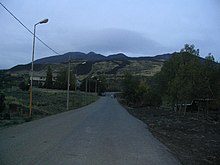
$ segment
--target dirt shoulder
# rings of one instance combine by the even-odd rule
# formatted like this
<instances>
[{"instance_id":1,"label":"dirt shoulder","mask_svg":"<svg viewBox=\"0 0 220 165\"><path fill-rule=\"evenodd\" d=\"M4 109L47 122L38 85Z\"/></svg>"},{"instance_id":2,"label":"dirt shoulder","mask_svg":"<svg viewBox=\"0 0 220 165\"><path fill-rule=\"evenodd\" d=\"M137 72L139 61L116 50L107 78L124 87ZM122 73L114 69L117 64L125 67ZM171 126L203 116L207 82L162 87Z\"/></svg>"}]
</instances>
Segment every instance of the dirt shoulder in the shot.
<instances>
[{"instance_id":1,"label":"dirt shoulder","mask_svg":"<svg viewBox=\"0 0 220 165\"><path fill-rule=\"evenodd\" d=\"M134 116L138 118L144 122L148 125L149 129L155 137L169 148L173 152L183 165L195 165L220 164L220 121L208 120L203 116L197 116L197 114L192 114L190 113L184 116L180 115L173 111L166 109L161 108L157 109L153 108L127 108L128 112Z\"/></svg>"}]
</instances>

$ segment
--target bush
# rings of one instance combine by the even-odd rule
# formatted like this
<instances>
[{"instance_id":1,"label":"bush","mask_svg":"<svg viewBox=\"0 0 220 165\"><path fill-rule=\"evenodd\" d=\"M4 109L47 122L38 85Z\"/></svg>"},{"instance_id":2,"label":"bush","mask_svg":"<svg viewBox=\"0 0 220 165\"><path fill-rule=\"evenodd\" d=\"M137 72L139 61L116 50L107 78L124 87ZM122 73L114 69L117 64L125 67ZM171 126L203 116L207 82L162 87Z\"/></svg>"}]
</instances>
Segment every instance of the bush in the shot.
<instances>
[{"instance_id":1,"label":"bush","mask_svg":"<svg viewBox=\"0 0 220 165\"><path fill-rule=\"evenodd\" d=\"M24 82L22 82L19 84L19 88L23 91L28 91L29 89L29 85Z\"/></svg>"}]
</instances>

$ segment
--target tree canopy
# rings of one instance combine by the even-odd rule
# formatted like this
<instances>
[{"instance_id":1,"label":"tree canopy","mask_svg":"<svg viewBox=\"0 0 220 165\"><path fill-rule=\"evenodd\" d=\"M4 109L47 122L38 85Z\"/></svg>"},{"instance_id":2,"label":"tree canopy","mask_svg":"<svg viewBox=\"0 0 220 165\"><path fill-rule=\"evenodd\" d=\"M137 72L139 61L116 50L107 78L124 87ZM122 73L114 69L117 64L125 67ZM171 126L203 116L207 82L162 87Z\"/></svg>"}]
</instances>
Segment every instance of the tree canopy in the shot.
<instances>
[{"instance_id":1,"label":"tree canopy","mask_svg":"<svg viewBox=\"0 0 220 165\"><path fill-rule=\"evenodd\" d=\"M65 89L63 90L67 89L68 75L68 68L66 69L64 69L59 72L56 79L55 84L55 88L58 89ZM75 88L75 78L74 74L70 71L70 90L76 89Z\"/></svg>"},{"instance_id":2,"label":"tree canopy","mask_svg":"<svg viewBox=\"0 0 220 165\"><path fill-rule=\"evenodd\" d=\"M45 84L45 88L51 89L52 87L53 89L53 78L52 71L50 66L48 66L47 71L46 80Z\"/></svg>"},{"instance_id":3,"label":"tree canopy","mask_svg":"<svg viewBox=\"0 0 220 165\"><path fill-rule=\"evenodd\" d=\"M195 49L194 45L190 45L186 44L184 48L178 53L174 53L170 60L166 62L162 68L161 72L154 77L157 79L157 87L161 92L162 95L167 97L169 101L173 103L177 103L181 102L183 103L192 101L193 99L202 98L215 98L219 97L219 92L213 92L216 91L220 91L218 86L219 82L219 78L217 77L219 68L219 64L214 62L214 57L210 54L207 56L205 61L198 57L199 55L199 51Z\"/></svg>"},{"instance_id":4,"label":"tree canopy","mask_svg":"<svg viewBox=\"0 0 220 165\"><path fill-rule=\"evenodd\" d=\"M172 104L182 104L191 102L195 99L210 99L217 100L218 103L220 103L220 67L219 63L216 63L214 57L210 52L205 59L199 58L199 49L195 49L194 45L185 44L183 49L178 52L173 53L171 58L165 62L160 72L155 75L152 79L150 84L149 82L140 80L129 73L125 74L122 84L124 97L128 103L132 103L140 106L145 105L161 105L161 98L165 101Z\"/></svg>"}]
</instances>

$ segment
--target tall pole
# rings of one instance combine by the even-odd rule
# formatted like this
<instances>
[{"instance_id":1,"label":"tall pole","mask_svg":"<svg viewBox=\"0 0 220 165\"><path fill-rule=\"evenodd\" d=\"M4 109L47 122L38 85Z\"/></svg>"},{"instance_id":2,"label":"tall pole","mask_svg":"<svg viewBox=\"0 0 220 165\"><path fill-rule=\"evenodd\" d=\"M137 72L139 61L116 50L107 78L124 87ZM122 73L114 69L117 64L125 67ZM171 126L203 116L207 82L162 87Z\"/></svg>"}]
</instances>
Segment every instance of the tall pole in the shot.
<instances>
[{"instance_id":1,"label":"tall pole","mask_svg":"<svg viewBox=\"0 0 220 165\"><path fill-rule=\"evenodd\" d=\"M31 76L30 81L31 79L30 86L30 98L29 113L29 117L33 116L32 115L32 109L33 93L33 74L34 58L35 42L35 36L36 30L36 26L39 24L47 23L48 21L48 19L45 19L39 22L34 25L33 41L32 54L32 59L31 72Z\"/></svg>"},{"instance_id":2,"label":"tall pole","mask_svg":"<svg viewBox=\"0 0 220 165\"><path fill-rule=\"evenodd\" d=\"M91 92L91 86L90 85L91 85L90 81L91 83L91 79L89 79L89 93Z\"/></svg>"},{"instance_id":3,"label":"tall pole","mask_svg":"<svg viewBox=\"0 0 220 165\"><path fill-rule=\"evenodd\" d=\"M33 91L32 93L33 81L33 73L34 61L34 57L35 43L35 39L36 27L37 23L36 25L35 23L34 28L33 42L32 53L32 60L31 71L31 75L30 90L30 103L29 110L30 108L29 113L29 117L33 116L32 115L32 100L33 96L32 98Z\"/></svg>"},{"instance_id":4,"label":"tall pole","mask_svg":"<svg viewBox=\"0 0 220 165\"><path fill-rule=\"evenodd\" d=\"M95 93L97 93L97 82L98 80L96 78L95 85Z\"/></svg>"},{"instance_id":5,"label":"tall pole","mask_svg":"<svg viewBox=\"0 0 220 165\"><path fill-rule=\"evenodd\" d=\"M68 64L68 76L67 89L67 110L69 110L69 95L70 81L70 57L69 55Z\"/></svg>"},{"instance_id":6,"label":"tall pole","mask_svg":"<svg viewBox=\"0 0 220 165\"><path fill-rule=\"evenodd\" d=\"M87 89L88 81L86 77L86 81L85 92L87 92Z\"/></svg>"},{"instance_id":7,"label":"tall pole","mask_svg":"<svg viewBox=\"0 0 220 165\"><path fill-rule=\"evenodd\" d=\"M75 67L75 92L77 89L77 64Z\"/></svg>"}]
</instances>

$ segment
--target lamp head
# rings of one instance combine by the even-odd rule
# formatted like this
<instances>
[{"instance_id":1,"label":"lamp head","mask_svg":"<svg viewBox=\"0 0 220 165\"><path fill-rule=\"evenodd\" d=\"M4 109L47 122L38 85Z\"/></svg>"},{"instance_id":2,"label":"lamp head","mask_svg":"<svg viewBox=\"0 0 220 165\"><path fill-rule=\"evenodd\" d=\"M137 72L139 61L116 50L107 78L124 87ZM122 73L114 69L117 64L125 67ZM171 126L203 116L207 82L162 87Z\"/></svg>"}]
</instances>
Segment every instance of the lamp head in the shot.
<instances>
[{"instance_id":1,"label":"lamp head","mask_svg":"<svg viewBox=\"0 0 220 165\"><path fill-rule=\"evenodd\" d=\"M48 21L48 19L45 19L39 22L41 24L49 22Z\"/></svg>"},{"instance_id":2,"label":"lamp head","mask_svg":"<svg viewBox=\"0 0 220 165\"><path fill-rule=\"evenodd\" d=\"M85 62L80 63L83 65L87 63Z\"/></svg>"}]
</instances>

